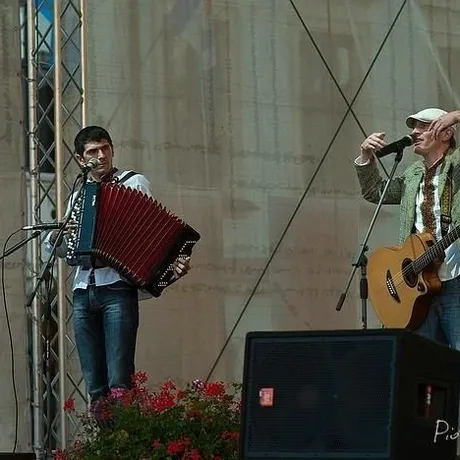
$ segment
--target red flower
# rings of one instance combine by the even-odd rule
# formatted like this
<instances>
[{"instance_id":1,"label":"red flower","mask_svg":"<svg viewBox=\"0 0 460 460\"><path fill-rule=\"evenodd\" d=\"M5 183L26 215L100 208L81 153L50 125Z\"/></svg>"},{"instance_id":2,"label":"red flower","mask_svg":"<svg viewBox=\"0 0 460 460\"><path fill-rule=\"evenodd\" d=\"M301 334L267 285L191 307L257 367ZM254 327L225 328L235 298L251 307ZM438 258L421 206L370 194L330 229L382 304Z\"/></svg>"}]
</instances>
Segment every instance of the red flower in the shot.
<instances>
[{"instance_id":1,"label":"red flower","mask_svg":"<svg viewBox=\"0 0 460 460\"><path fill-rule=\"evenodd\" d=\"M168 393L160 393L146 401L146 408L158 412L162 412L166 410L176 406L176 402L174 396Z\"/></svg>"},{"instance_id":2,"label":"red flower","mask_svg":"<svg viewBox=\"0 0 460 460\"><path fill-rule=\"evenodd\" d=\"M94 422L112 419L125 435L133 423L141 425L148 424L152 429L148 443L150 455L179 460L205 460L221 460L230 456L235 456L238 448L238 413L241 403L236 396L237 388L235 394L226 392L227 387L222 381L207 383L197 380L180 389L172 380L166 380L157 391L151 391L148 386L146 372L138 372L132 376L133 386L128 389L116 389L108 396L91 405L90 414L82 414L84 428L95 441L75 442L71 448L57 452L55 460L82 459L92 450L94 443L99 443L108 449L108 456L130 457L131 446L115 443L110 429L105 429L105 422L98 427ZM64 405L66 411L74 410L74 401L70 399ZM200 430L202 420L205 427L212 426L211 430ZM137 440L133 433L131 439L135 444Z\"/></svg>"},{"instance_id":3,"label":"red flower","mask_svg":"<svg viewBox=\"0 0 460 460\"><path fill-rule=\"evenodd\" d=\"M143 410L149 411L162 412L166 410L177 406L177 402L178 402L176 394L171 390L175 390L175 385L170 381L166 381L162 386L160 392L153 394L146 394L143 399Z\"/></svg>"},{"instance_id":4,"label":"red flower","mask_svg":"<svg viewBox=\"0 0 460 460\"><path fill-rule=\"evenodd\" d=\"M62 449L58 448L55 453L54 456L55 460L65 460L67 459L67 455L66 454Z\"/></svg>"},{"instance_id":5,"label":"red flower","mask_svg":"<svg viewBox=\"0 0 460 460\"><path fill-rule=\"evenodd\" d=\"M225 385L221 382L218 382L214 383L209 383L205 385L204 390L205 394L212 397L221 397L225 395Z\"/></svg>"},{"instance_id":6,"label":"red flower","mask_svg":"<svg viewBox=\"0 0 460 460\"><path fill-rule=\"evenodd\" d=\"M190 460L201 460L202 457L197 449L193 449L193 450L187 453L184 457L185 459Z\"/></svg>"},{"instance_id":7,"label":"red flower","mask_svg":"<svg viewBox=\"0 0 460 460\"><path fill-rule=\"evenodd\" d=\"M189 444L190 440L186 438L187 439L181 439L172 441L168 444L167 449L167 454L169 455L173 455L178 454L184 451Z\"/></svg>"},{"instance_id":8,"label":"red flower","mask_svg":"<svg viewBox=\"0 0 460 460\"><path fill-rule=\"evenodd\" d=\"M170 380L168 380L162 384L161 389L167 392L168 392L172 391L176 389L176 385Z\"/></svg>"},{"instance_id":9,"label":"red flower","mask_svg":"<svg viewBox=\"0 0 460 460\"><path fill-rule=\"evenodd\" d=\"M75 403L74 399L70 398L66 400L64 404L64 410L67 412L71 412L75 410Z\"/></svg>"},{"instance_id":10,"label":"red flower","mask_svg":"<svg viewBox=\"0 0 460 460\"><path fill-rule=\"evenodd\" d=\"M134 373L131 378L133 384L137 387L143 386L147 381L148 379L146 372L142 371L141 371Z\"/></svg>"},{"instance_id":11,"label":"red flower","mask_svg":"<svg viewBox=\"0 0 460 460\"><path fill-rule=\"evenodd\" d=\"M133 401L133 395L130 393L132 392L126 392L123 396L123 403L125 407L131 405Z\"/></svg>"}]
</instances>

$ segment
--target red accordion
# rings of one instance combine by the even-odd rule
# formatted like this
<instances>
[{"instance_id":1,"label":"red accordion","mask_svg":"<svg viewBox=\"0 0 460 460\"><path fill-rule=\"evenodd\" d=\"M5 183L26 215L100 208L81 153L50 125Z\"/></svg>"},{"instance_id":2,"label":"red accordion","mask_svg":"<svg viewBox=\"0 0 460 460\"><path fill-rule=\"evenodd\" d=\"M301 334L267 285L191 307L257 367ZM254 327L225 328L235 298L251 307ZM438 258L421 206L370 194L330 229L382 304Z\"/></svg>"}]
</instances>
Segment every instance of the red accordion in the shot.
<instances>
[{"instance_id":1,"label":"red accordion","mask_svg":"<svg viewBox=\"0 0 460 460\"><path fill-rule=\"evenodd\" d=\"M140 289L145 289L156 297L160 296L163 289L174 281L172 264L179 257L190 256L193 248L200 238L200 234L152 198L141 192L119 184L88 182L84 187L75 205L72 217L78 224L78 230L68 238L67 262L71 265L80 265L87 269L105 265L114 269L125 279Z\"/></svg>"}]
</instances>

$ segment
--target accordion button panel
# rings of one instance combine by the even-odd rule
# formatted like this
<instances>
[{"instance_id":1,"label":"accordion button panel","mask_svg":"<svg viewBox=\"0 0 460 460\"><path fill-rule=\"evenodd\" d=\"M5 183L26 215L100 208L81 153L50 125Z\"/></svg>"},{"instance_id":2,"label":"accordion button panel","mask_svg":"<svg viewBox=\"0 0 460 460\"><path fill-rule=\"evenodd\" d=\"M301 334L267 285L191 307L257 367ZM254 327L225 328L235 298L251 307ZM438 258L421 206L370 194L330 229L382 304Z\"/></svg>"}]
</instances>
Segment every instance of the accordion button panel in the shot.
<instances>
[{"instance_id":1,"label":"accordion button panel","mask_svg":"<svg viewBox=\"0 0 460 460\"><path fill-rule=\"evenodd\" d=\"M75 221L77 224L76 228L72 228L67 237L67 254L66 254L68 265L73 265L77 264L75 256L75 251L77 246L78 232L81 222L83 194L82 192L76 201L71 214L71 220Z\"/></svg>"}]
</instances>

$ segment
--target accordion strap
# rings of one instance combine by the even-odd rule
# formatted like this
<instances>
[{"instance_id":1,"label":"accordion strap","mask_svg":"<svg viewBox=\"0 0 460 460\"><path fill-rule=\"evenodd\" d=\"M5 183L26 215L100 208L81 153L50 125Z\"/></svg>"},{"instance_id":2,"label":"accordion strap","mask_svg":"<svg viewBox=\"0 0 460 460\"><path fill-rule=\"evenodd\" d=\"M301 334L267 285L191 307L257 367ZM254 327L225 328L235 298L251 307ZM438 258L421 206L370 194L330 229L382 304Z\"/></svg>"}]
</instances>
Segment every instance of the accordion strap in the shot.
<instances>
[{"instance_id":1,"label":"accordion strap","mask_svg":"<svg viewBox=\"0 0 460 460\"><path fill-rule=\"evenodd\" d=\"M121 184L125 182L131 178L132 177L138 174L136 171L130 171L121 178L117 177L116 181L117 181L118 184Z\"/></svg>"}]
</instances>

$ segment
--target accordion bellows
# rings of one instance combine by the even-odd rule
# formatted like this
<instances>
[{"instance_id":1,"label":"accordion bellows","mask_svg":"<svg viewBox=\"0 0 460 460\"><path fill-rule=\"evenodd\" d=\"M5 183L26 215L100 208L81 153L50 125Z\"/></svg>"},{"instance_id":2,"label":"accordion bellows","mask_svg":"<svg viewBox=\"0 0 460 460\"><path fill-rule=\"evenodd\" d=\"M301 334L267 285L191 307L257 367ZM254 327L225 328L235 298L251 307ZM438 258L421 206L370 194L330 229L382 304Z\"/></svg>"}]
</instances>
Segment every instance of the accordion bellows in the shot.
<instances>
[{"instance_id":1,"label":"accordion bellows","mask_svg":"<svg viewBox=\"0 0 460 460\"><path fill-rule=\"evenodd\" d=\"M163 289L170 284L173 277L172 263L179 257L190 256L193 248L201 237L196 231L154 199L139 191L119 184L90 182L85 185L81 195L75 206L72 218L78 222L78 231L69 237L67 259L69 265L81 265L87 269L93 266L105 265L113 268L125 279L140 289L144 289L158 297Z\"/></svg>"}]
</instances>

